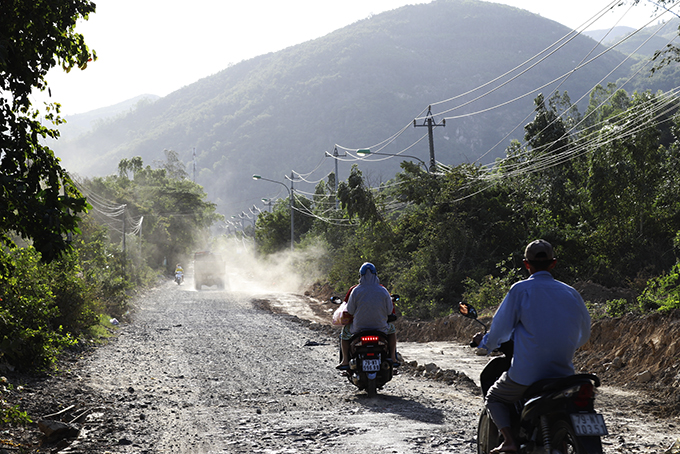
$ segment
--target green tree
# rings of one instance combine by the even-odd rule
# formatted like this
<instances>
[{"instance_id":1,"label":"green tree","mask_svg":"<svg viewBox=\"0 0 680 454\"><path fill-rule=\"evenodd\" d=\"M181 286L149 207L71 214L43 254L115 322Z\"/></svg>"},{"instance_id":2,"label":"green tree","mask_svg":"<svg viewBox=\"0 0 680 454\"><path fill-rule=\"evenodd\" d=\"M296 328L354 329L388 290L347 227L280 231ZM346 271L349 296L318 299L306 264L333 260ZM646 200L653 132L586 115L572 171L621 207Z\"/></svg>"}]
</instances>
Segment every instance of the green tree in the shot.
<instances>
[{"instance_id":1,"label":"green tree","mask_svg":"<svg viewBox=\"0 0 680 454\"><path fill-rule=\"evenodd\" d=\"M122 160L119 164L119 174L86 181L87 191L120 205L125 205L125 216L135 220L144 217L144 236L143 241L144 255L147 262L156 270L165 262L168 271L174 270L175 264L186 259L195 248L205 247L209 227L222 217L215 212L216 205L208 200L202 187L184 177L173 153L169 152L165 154L169 161L158 163L161 168L155 169L144 165L140 157ZM129 177L128 172L132 172L133 176ZM168 168L174 169L170 174Z\"/></svg>"},{"instance_id":2,"label":"green tree","mask_svg":"<svg viewBox=\"0 0 680 454\"><path fill-rule=\"evenodd\" d=\"M256 222L255 239L259 253L270 254L290 248L290 207L288 199L279 199L274 206L272 212L266 212L260 213Z\"/></svg>"},{"instance_id":3,"label":"green tree","mask_svg":"<svg viewBox=\"0 0 680 454\"><path fill-rule=\"evenodd\" d=\"M677 230L665 221L672 212L666 208L669 198L663 196L669 180L674 180L678 176L666 173L673 170L675 158L659 143L660 131L656 117L661 97L648 93L635 93L632 99L630 109L607 119L592 141L593 147L588 164L586 187L591 209L583 225L589 225L589 232L582 232L592 253L587 262L591 265L590 273L594 273L604 284L614 285L622 279L633 277L642 270L659 272L673 263L672 237Z\"/></svg>"},{"instance_id":4,"label":"green tree","mask_svg":"<svg viewBox=\"0 0 680 454\"><path fill-rule=\"evenodd\" d=\"M262 212L258 217L256 223L255 236L258 250L263 253L268 254L284 250L290 247L291 236L290 235L291 217L290 203L289 199L279 199L275 205L272 213ZM303 196L294 193L293 215L294 217L293 222L294 226L293 239L294 243L297 242L309 232L313 225L314 216L313 211L313 201Z\"/></svg>"},{"instance_id":5,"label":"green tree","mask_svg":"<svg viewBox=\"0 0 680 454\"><path fill-rule=\"evenodd\" d=\"M86 0L58 0L47 2L37 2L30 0L4 0L0 17L0 89L10 95L0 98L0 186L0 232L2 243L13 244L9 231L32 241L44 261L49 262L70 247L66 234L77 230L78 214L86 210L85 200L78 192L52 151L40 142L47 138L58 138L58 132L41 124L39 111L31 105L30 96L34 90L48 90L45 77L49 69L59 64L68 72L75 67L84 69L89 61L97 57L86 45L82 35L75 32L76 22L95 11L95 4ZM59 104L46 104L45 120L54 124L60 123Z\"/></svg>"}]
</instances>

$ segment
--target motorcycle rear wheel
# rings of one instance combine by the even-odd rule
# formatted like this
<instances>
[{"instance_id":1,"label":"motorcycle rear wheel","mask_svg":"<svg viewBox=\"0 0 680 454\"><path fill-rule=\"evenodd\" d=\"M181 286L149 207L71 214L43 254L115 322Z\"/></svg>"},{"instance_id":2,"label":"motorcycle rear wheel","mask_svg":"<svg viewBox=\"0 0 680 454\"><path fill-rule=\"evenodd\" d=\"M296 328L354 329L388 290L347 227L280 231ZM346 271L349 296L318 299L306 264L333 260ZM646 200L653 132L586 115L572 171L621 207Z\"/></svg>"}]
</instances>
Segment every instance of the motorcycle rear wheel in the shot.
<instances>
[{"instance_id":1,"label":"motorcycle rear wheel","mask_svg":"<svg viewBox=\"0 0 680 454\"><path fill-rule=\"evenodd\" d=\"M376 397L377 393L377 387L376 380L374 379L369 379L366 385L366 389L367 393L370 398Z\"/></svg>"},{"instance_id":2,"label":"motorcycle rear wheel","mask_svg":"<svg viewBox=\"0 0 680 454\"><path fill-rule=\"evenodd\" d=\"M500 445L501 441L501 438L498 430L485 409L484 409L481 414L479 419L477 435L477 450L478 454L488 454L491 450Z\"/></svg>"},{"instance_id":3,"label":"motorcycle rear wheel","mask_svg":"<svg viewBox=\"0 0 680 454\"><path fill-rule=\"evenodd\" d=\"M586 454L580 445L572 427L566 420L557 420L551 426L551 454Z\"/></svg>"}]
</instances>

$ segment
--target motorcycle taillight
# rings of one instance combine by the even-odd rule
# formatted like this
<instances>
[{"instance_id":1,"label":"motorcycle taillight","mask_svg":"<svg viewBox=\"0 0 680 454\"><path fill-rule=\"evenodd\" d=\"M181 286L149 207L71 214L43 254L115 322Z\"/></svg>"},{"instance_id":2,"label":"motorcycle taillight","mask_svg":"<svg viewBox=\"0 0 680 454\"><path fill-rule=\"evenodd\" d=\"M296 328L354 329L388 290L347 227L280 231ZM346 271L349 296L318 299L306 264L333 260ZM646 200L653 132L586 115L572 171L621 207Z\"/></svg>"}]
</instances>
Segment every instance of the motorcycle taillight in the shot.
<instances>
[{"instance_id":1,"label":"motorcycle taillight","mask_svg":"<svg viewBox=\"0 0 680 454\"><path fill-rule=\"evenodd\" d=\"M592 383L587 383L580 386L578 393L574 396L574 403L577 407L582 408L586 408L590 406L592 401L594 398L594 388Z\"/></svg>"},{"instance_id":2,"label":"motorcycle taillight","mask_svg":"<svg viewBox=\"0 0 680 454\"><path fill-rule=\"evenodd\" d=\"M377 336L371 335L369 336L362 336L361 338L361 342L364 343L376 343L379 341L379 337Z\"/></svg>"}]
</instances>

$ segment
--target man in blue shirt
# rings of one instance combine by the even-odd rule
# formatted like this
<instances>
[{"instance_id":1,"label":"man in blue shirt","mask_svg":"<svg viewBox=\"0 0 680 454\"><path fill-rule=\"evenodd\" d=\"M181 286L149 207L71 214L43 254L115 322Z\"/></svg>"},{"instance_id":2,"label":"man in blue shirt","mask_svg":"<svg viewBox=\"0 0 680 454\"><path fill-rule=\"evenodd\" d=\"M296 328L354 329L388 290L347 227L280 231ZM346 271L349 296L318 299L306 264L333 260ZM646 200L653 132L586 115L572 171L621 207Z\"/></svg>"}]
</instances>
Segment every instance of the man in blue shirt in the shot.
<instances>
[{"instance_id":1,"label":"man in blue shirt","mask_svg":"<svg viewBox=\"0 0 680 454\"><path fill-rule=\"evenodd\" d=\"M492 454L504 452L516 452L518 448L511 431L510 411L508 407L518 401L531 384L542 379L563 377L574 374L573 358L575 351L589 340L591 319L581 296L574 288L554 279L550 272L557 265L552 246L546 240L535 240L526 247L524 263L530 273L530 277L513 285L494 315L491 328L487 334L478 333L474 338L479 347L491 352L510 339L514 340L514 353L510 369L503 374L489 390L486 396L486 406L492 419L503 435L503 443L491 451Z\"/></svg>"}]
</instances>

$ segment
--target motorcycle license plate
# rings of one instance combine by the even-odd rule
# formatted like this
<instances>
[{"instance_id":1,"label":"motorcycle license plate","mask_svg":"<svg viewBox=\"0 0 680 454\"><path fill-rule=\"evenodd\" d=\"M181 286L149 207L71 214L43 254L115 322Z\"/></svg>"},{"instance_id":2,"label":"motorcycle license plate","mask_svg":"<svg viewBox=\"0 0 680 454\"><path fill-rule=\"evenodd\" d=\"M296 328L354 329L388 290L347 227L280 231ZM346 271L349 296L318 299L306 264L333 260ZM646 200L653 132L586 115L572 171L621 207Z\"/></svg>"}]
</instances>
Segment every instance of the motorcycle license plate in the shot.
<instances>
[{"instance_id":1,"label":"motorcycle license plate","mask_svg":"<svg viewBox=\"0 0 680 454\"><path fill-rule=\"evenodd\" d=\"M570 414L574 429L577 436L598 436L609 435L605 424L603 415L595 413L587 413L583 414Z\"/></svg>"},{"instance_id":2,"label":"motorcycle license plate","mask_svg":"<svg viewBox=\"0 0 680 454\"><path fill-rule=\"evenodd\" d=\"M376 372L380 370L381 364L381 363L380 359L364 359L362 363L362 370L365 372Z\"/></svg>"}]
</instances>

